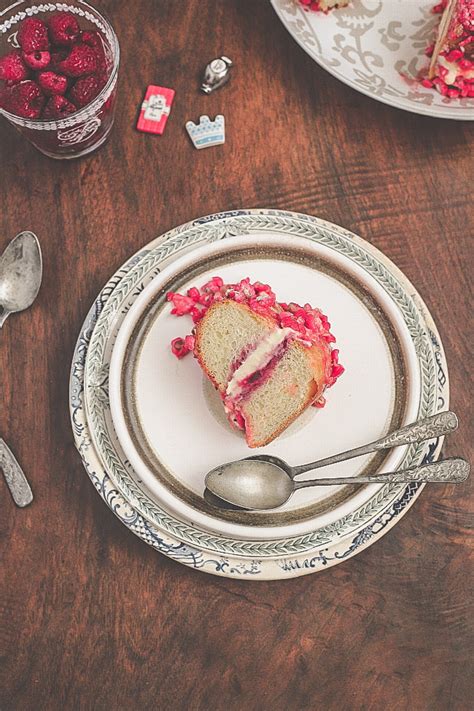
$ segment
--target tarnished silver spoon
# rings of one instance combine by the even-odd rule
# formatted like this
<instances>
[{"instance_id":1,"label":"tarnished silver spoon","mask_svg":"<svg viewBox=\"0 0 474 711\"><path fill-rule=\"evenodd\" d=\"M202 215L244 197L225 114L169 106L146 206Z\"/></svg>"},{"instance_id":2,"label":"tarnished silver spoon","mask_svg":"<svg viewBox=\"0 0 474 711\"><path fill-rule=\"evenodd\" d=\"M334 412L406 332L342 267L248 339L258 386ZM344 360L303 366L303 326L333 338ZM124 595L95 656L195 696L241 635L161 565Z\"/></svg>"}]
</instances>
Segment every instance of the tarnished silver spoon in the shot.
<instances>
[{"instance_id":1,"label":"tarnished silver spoon","mask_svg":"<svg viewBox=\"0 0 474 711\"><path fill-rule=\"evenodd\" d=\"M35 234L26 230L17 235L8 245L0 258L0 329L10 314L24 310L31 306L37 295L42 281L42 258L40 244Z\"/></svg>"},{"instance_id":2,"label":"tarnished silver spoon","mask_svg":"<svg viewBox=\"0 0 474 711\"><path fill-rule=\"evenodd\" d=\"M221 465L206 475L206 487L210 492L231 504L244 508L254 508L253 504L246 505L245 492L251 490L253 486L252 479L255 473L255 487L259 490L264 484L264 478L268 475L270 483L272 470L277 473L283 471L290 480L303 473L373 452L440 437L456 430L459 422L454 412L446 411L437 414L398 429L371 443L308 464L293 466L276 456L262 454ZM357 484L377 481L374 477L354 477L339 479L330 478L316 480L314 485ZM385 482L388 475L382 475ZM237 490L236 498L232 493ZM286 481L283 486L289 487Z\"/></svg>"},{"instance_id":3,"label":"tarnished silver spoon","mask_svg":"<svg viewBox=\"0 0 474 711\"><path fill-rule=\"evenodd\" d=\"M283 469L269 462L256 460L241 460L233 463L224 471L219 467L209 472L206 478L206 487L210 492L224 501L247 510L265 510L277 508L287 502L294 492L303 488L315 486L351 485L365 483L404 483L411 482L458 483L463 481L468 477L470 469L468 462L460 458L450 458L442 461L388 473L371 476L326 478L298 481L293 480Z\"/></svg>"}]
</instances>

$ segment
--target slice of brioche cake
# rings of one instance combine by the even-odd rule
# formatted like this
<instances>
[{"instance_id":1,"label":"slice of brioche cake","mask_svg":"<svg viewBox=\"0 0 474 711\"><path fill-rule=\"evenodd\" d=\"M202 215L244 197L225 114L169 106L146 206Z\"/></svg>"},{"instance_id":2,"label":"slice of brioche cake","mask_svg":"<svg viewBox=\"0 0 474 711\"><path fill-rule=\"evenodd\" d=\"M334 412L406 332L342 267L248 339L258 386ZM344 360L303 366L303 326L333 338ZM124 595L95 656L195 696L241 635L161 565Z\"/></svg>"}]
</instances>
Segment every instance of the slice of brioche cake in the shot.
<instances>
[{"instance_id":1,"label":"slice of brioche cake","mask_svg":"<svg viewBox=\"0 0 474 711\"><path fill-rule=\"evenodd\" d=\"M193 334L183 339L179 338L172 341L172 351L180 358L189 352L193 353L205 373L220 393L230 424L244 431L248 445L253 448L266 445L276 437L311 404L324 405L323 393L344 370L338 362L338 351L331 346L334 341L327 318L318 310L306 305L278 303L270 287L260 283L251 284L248 278L236 284L224 284L222 279L215 277L200 289L192 288L185 295L170 293L167 298L173 303L172 313L179 316L190 314L196 324Z\"/></svg>"},{"instance_id":2,"label":"slice of brioche cake","mask_svg":"<svg viewBox=\"0 0 474 711\"><path fill-rule=\"evenodd\" d=\"M249 447L264 446L279 434L308 406L322 394L326 380L326 372L330 363L330 349L326 343L304 345L295 338L294 329L278 327L273 319L256 314L245 304L225 300L212 305L196 327L194 352L203 370L219 390L229 419L235 426L244 430Z\"/></svg>"}]
</instances>

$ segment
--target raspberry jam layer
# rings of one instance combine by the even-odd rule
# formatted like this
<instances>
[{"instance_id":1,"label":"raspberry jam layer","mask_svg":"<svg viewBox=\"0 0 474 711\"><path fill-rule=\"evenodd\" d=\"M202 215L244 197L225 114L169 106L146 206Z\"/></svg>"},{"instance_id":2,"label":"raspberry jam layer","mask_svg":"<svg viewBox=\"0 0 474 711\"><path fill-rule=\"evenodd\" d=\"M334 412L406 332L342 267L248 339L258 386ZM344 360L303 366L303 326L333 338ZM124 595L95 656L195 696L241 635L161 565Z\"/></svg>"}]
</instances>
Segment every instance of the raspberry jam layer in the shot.
<instances>
[{"instance_id":1,"label":"raspberry jam layer","mask_svg":"<svg viewBox=\"0 0 474 711\"><path fill-rule=\"evenodd\" d=\"M239 367L235 370L230 379L226 391L226 398L238 399L254 384L261 379L260 376L270 361L274 360L278 353L285 350L284 346L290 337L295 335L293 329L287 328L282 329L276 329L269 333L243 361Z\"/></svg>"},{"instance_id":2,"label":"raspberry jam layer","mask_svg":"<svg viewBox=\"0 0 474 711\"><path fill-rule=\"evenodd\" d=\"M302 306L293 302L289 303L279 302L270 286L259 282L252 283L246 278L235 284L227 284L219 277L214 277L200 288L192 287L184 294L169 292L166 297L173 305L171 313L177 316L190 315L196 324L214 303L226 300L230 300L247 305L251 310L274 321L275 329L267 336L250 352L243 354L230 377L224 398L226 407L229 413L236 410L235 405L251 388L261 384L263 378L267 378L291 340L297 340L310 348L314 344L323 344L330 354L326 376L325 388L331 387L345 370L338 360L338 349L332 348L335 338L330 330L331 326L326 316L319 309L313 308L309 303ZM195 339L192 333L183 338L175 338L171 344L172 353L180 359L194 350ZM324 406L324 396L314 403L318 408ZM235 423L243 427L243 423Z\"/></svg>"}]
</instances>

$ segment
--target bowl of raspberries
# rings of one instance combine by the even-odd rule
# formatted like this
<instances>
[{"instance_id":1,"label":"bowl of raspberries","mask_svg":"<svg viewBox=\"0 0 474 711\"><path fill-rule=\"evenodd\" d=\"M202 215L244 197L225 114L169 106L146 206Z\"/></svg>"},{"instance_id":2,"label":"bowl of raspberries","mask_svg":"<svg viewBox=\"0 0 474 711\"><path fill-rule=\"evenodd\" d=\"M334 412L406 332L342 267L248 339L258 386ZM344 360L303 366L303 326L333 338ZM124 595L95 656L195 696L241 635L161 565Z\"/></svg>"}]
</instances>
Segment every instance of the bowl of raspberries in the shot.
<instances>
[{"instance_id":1,"label":"bowl of raspberries","mask_svg":"<svg viewBox=\"0 0 474 711\"><path fill-rule=\"evenodd\" d=\"M56 3L33 5L28 2L16 2L5 10L0 10L0 113L32 142L42 153L55 158L72 158L87 154L104 143L112 127L113 122L119 59L119 47L117 38L108 20L90 5L82 0L66 4Z\"/></svg>"}]
</instances>

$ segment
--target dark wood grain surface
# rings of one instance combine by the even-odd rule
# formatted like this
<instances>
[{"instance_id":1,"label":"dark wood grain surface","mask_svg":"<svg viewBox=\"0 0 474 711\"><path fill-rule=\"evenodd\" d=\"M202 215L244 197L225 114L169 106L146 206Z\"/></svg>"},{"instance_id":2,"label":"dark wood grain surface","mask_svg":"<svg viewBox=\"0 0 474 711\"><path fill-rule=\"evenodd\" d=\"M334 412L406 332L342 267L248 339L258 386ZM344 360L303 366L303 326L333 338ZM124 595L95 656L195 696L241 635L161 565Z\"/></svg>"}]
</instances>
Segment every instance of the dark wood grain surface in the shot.
<instances>
[{"instance_id":1,"label":"dark wood grain surface","mask_svg":"<svg viewBox=\"0 0 474 711\"><path fill-rule=\"evenodd\" d=\"M472 270L474 221L472 197L473 125L415 116L378 103L347 88L319 68L291 39L266 1L244 0L109 0L100 4L110 14L121 43L122 59L116 124L109 143L90 158L63 163L43 157L2 120L0 126L1 250L18 231L30 228L41 238L45 266L43 287L33 309L8 320L0 335L1 435L9 442L32 482L36 501L24 511L16 508L0 480L0 667L0 707L2 711L55 709L269 709L457 711L473 708L472 556L470 483L426 489L410 511L386 537L351 560L319 574L283 582L251 583L211 577L178 565L140 542L108 510L87 478L73 444L68 415L68 373L75 340L87 310L103 284L128 256L163 231L209 212L246 207L275 207L311 213L353 230L387 254L417 287L437 322L447 351L453 405L462 424L446 445L446 454L472 454L471 401ZM176 89L175 103L164 137L143 136L134 130L137 108L149 82ZM218 149L196 152L183 130L186 119L221 112L226 116L228 142ZM223 51L236 62L229 86L207 98L196 90L200 69Z\"/></svg>"}]
</instances>

